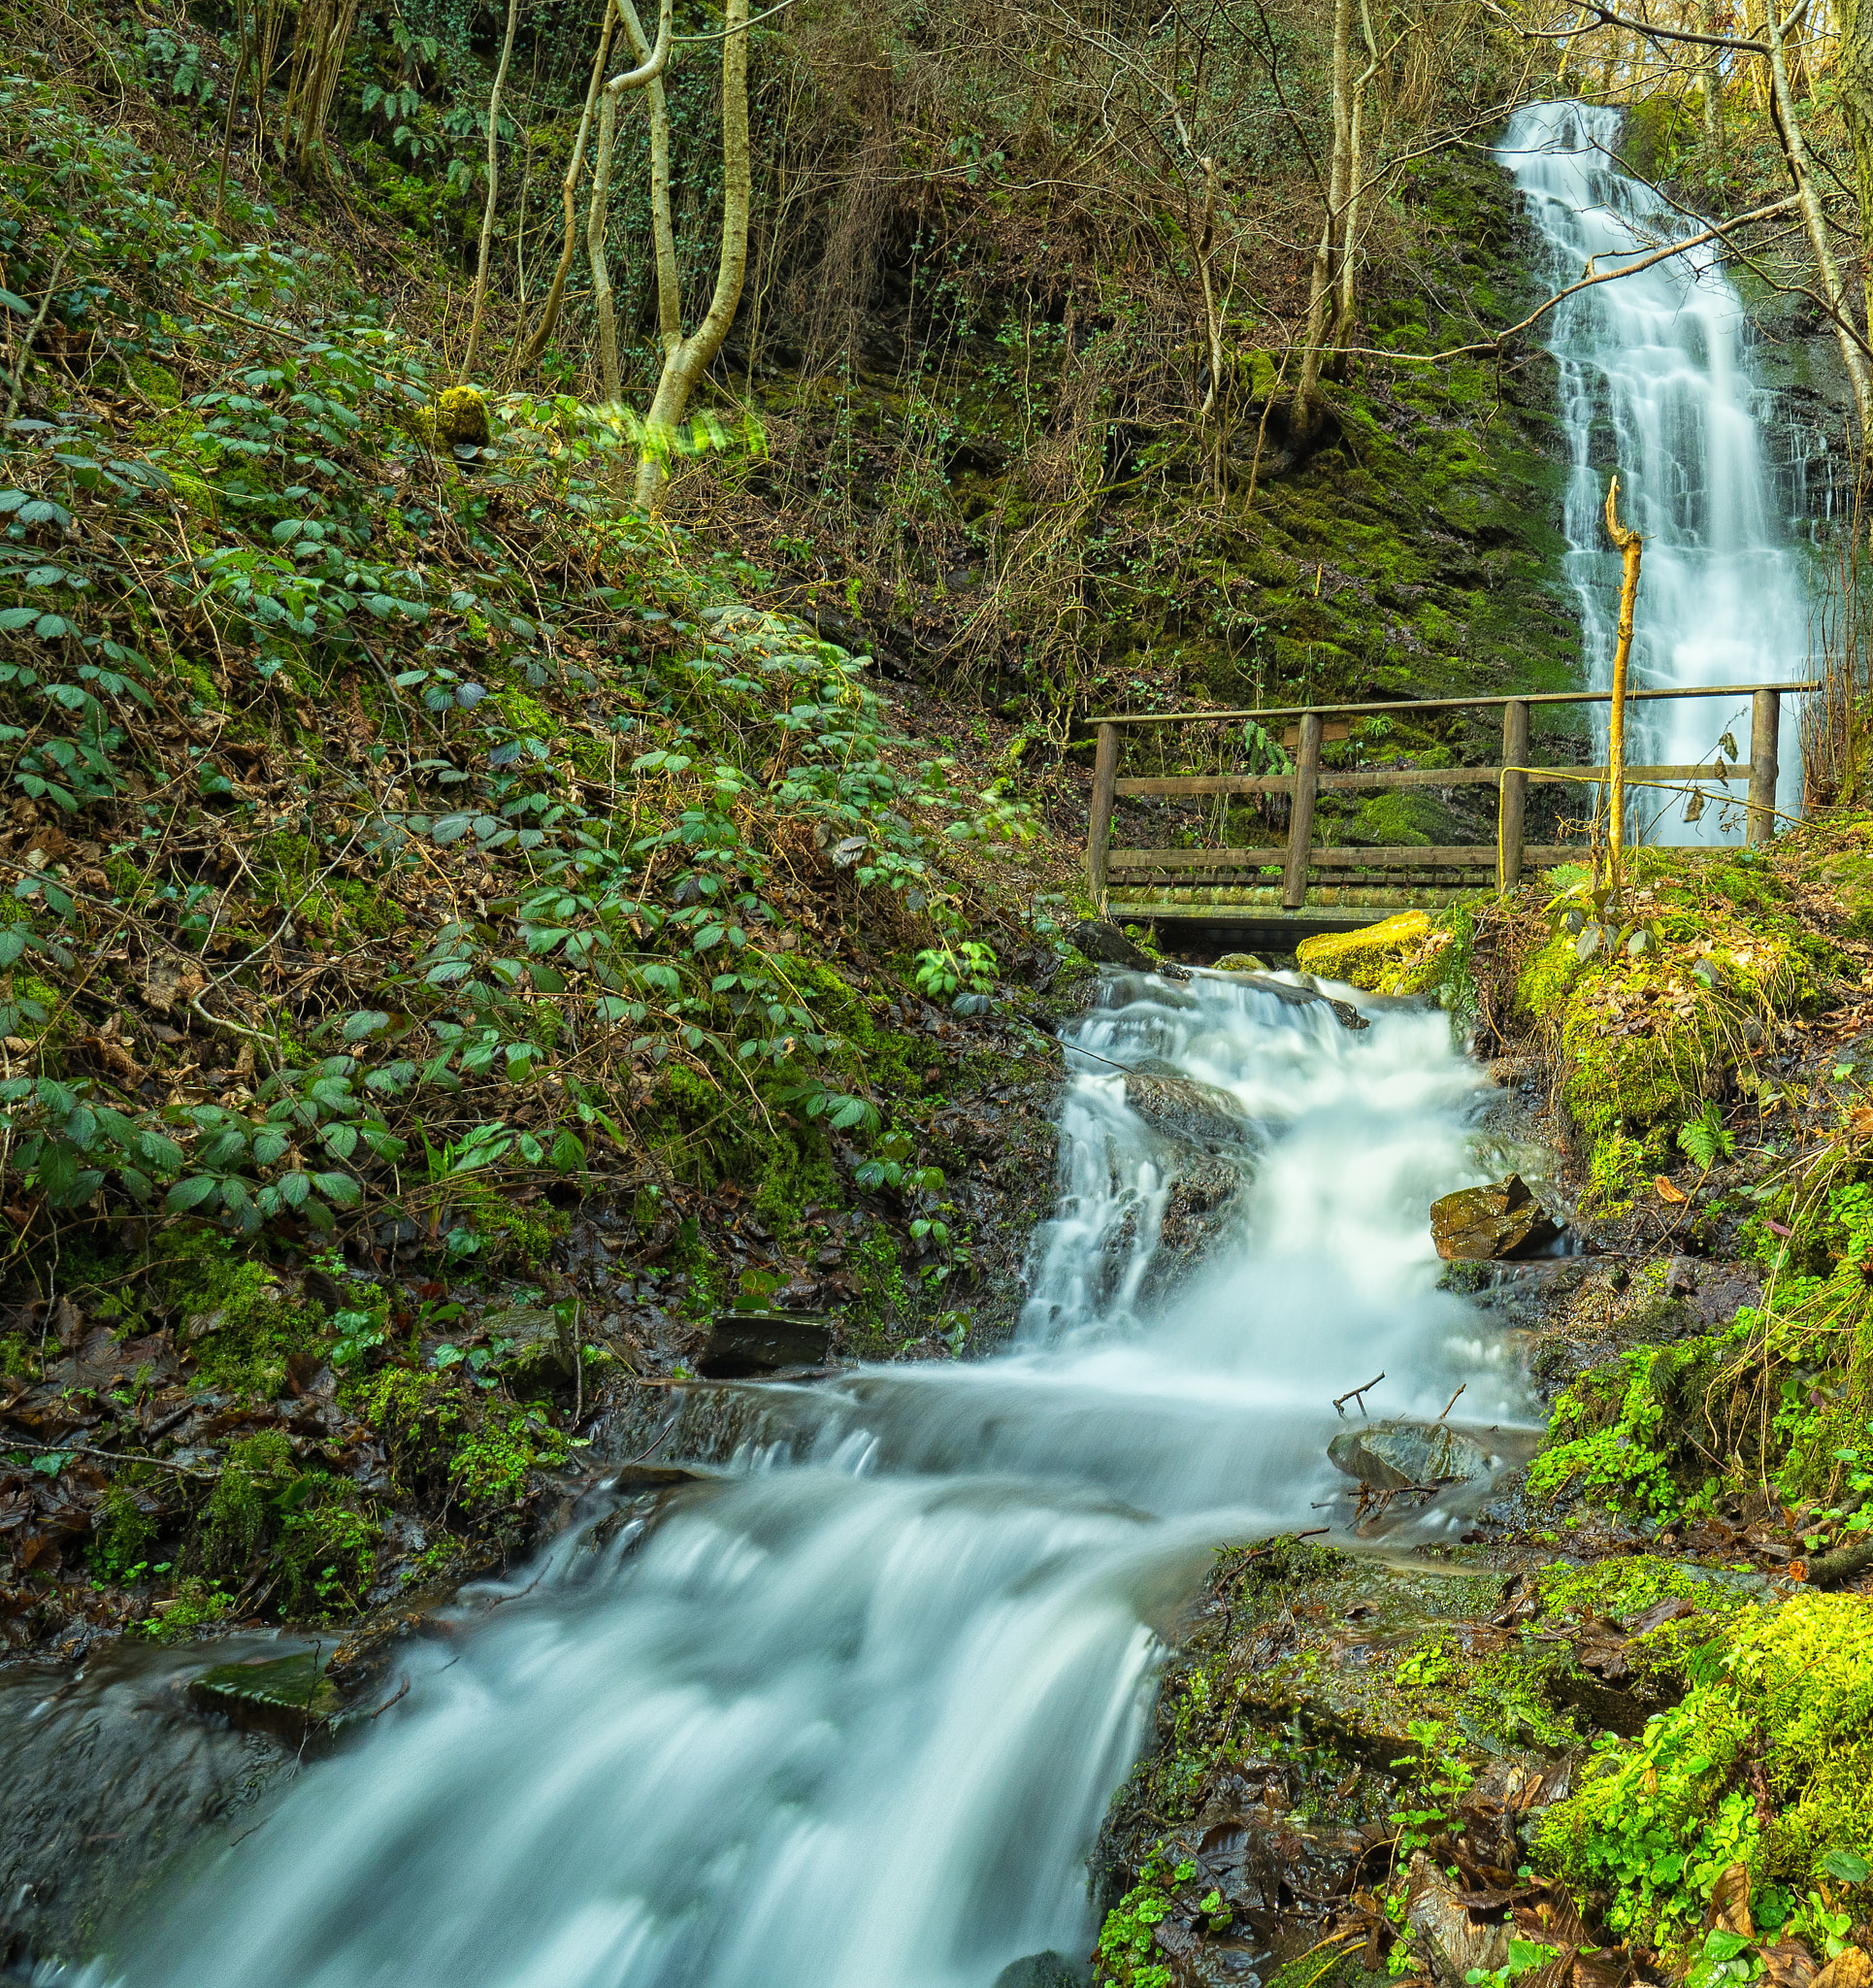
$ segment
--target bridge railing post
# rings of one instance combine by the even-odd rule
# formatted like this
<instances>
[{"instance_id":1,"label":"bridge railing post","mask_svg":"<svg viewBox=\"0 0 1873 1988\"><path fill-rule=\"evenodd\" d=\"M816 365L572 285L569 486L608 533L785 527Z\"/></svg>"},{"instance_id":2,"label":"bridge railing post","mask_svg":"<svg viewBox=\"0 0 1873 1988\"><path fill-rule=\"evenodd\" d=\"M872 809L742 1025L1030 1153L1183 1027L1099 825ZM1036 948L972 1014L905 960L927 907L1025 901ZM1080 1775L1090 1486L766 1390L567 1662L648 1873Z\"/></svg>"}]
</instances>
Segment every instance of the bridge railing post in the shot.
<instances>
[{"instance_id":1,"label":"bridge railing post","mask_svg":"<svg viewBox=\"0 0 1873 1988\"><path fill-rule=\"evenodd\" d=\"M1768 843L1775 833L1775 800L1779 770L1780 691L1773 687L1755 691L1752 712L1746 842L1753 846Z\"/></svg>"},{"instance_id":2,"label":"bridge railing post","mask_svg":"<svg viewBox=\"0 0 1873 1988\"><path fill-rule=\"evenodd\" d=\"M1522 868L1527 797L1528 781L1527 772L1529 732L1528 705L1518 698L1505 704L1503 712L1502 774L1500 781L1498 811L1498 887L1506 891L1519 883Z\"/></svg>"},{"instance_id":3,"label":"bridge railing post","mask_svg":"<svg viewBox=\"0 0 1873 1988\"><path fill-rule=\"evenodd\" d=\"M1098 726L1096 754L1089 819L1087 869L1090 891L1097 907L1102 911L1106 888L1110 834L1115 805L1120 728L1116 724L1102 723Z\"/></svg>"},{"instance_id":4,"label":"bridge railing post","mask_svg":"<svg viewBox=\"0 0 1873 1988\"><path fill-rule=\"evenodd\" d=\"M1294 781L1288 849L1285 868L1283 903L1285 909L1298 909L1304 904L1319 774L1323 720L1317 712L1305 712L1300 718L1298 746Z\"/></svg>"}]
</instances>

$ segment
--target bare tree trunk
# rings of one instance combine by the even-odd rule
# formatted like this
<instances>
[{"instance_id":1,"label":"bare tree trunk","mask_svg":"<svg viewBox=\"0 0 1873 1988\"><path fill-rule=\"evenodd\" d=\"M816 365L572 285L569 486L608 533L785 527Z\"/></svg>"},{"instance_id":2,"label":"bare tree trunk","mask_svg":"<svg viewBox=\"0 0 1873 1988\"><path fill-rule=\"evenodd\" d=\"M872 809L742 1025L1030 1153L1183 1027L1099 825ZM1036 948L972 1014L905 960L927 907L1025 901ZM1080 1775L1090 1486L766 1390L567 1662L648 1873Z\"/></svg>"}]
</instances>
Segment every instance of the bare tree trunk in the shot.
<instances>
[{"instance_id":1,"label":"bare tree trunk","mask_svg":"<svg viewBox=\"0 0 1873 1988\"><path fill-rule=\"evenodd\" d=\"M1333 141L1325 218L1314 254L1302 369L1297 391L1294 428L1298 437L1309 437L1319 425L1321 414L1319 383L1323 367L1330 315L1333 307L1340 221L1345 195L1345 178L1350 133L1349 83L1350 0L1335 0L1332 68Z\"/></svg>"},{"instance_id":2,"label":"bare tree trunk","mask_svg":"<svg viewBox=\"0 0 1873 1988\"><path fill-rule=\"evenodd\" d=\"M1711 144L1720 144L1722 139L1722 78L1717 48L1704 48L1697 57L1697 79L1705 137ZM1697 24L1700 31L1709 34L1718 33L1716 0L1698 0Z\"/></svg>"},{"instance_id":3,"label":"bare tree trunk","mask_svg":"<svg viewBox=\"0 0 1873 1988\"><path fill-rule=\"evenodd\" d=\"M301 183L310 187L315 175L330 180L331 168L324 142L325 128L360 0L306 0L299 13L282 119L282 134L290 137L292 172ZM257 85L264 89L264 76Z\"/></svg>"},{"instance_id":4,"label":"bare tree trunk","mask_svg":"<svg viewBox=\"0 0 1873 1988\"><path fill-rule=\"evenodd\" d=\"M599 139L595 155L593 187L588 211L586 240L592 273L594 302L599 323L603 397L606 405L613 406L622 398L612 288L606 254L605 241L608 220L609 180L614 147L618 97L607 89L601 104Z\"/></svg>"},{"instance_id":5,"label":"bare tree trunk","mask_svg":"<svg viewBox=\"0 0 1873 1988\"><path fill-rule=\"evenodd\" d=\"M564 238L559 263L540 320L521 356L518 369L523 376L537 366L558 321L576 244L576 185L581 172L594 111L598 103L616 13L611 0L605 0L600 42L572 156L563 182Z\"/></svg>"},{"instance_id":6,"label":"bare tree trunk","mask_svg":"<svg viewBox=\"0 0 1873 1988\"><path fill-rule=\"evenodd\" d=\"M697 331L670 347L645 424L652 439L673 433L685 414L692 391L721 347L739 305L745 270L751 196L751 180L747 106L747 47L748 0L726 0L723 50L722 119L724 155L724 202L717 279L708 309ZM637 485L637 504L646 511L654 509L664 478L663 460L653 445L641 457ZM661 312L667 341L674 328L672 310ZM665 264L659 243L660 278ZM670 273L674 274L673 248Z\"/></svg>"},{"instance_id":7,"label":"bare tree trunk","mask_svg":"<svg viewBox=\"0 0 1873 1988\"><path fill-rule=\"evenodd\" d=\"M1342 347L1350 342L1355 309L1355 258L1357 249L1361 183L1364 170L1362 131L1365 88L1377 72L1381 58L1372 30L1367 0L1359 0L1362 29L1367 55L1367 65L1355 83L1349 112L1345 202L1345 212L1340 231L1337 306L1332 334L1333 345Z\"/></svg>"},{"instance_id":8,"label":"bare tree trunk","mask_svg":"<svg viewBox=\"0 0 1873 1988\"><path fill-rule=\"evenodd\" d=\"M1873 243L1873 0L1837 0L1839 38L1836 74L1837 93L1854 149L1861 221L1863 258Z\"/></svg>"},{"instance_id":9,"label":"bare tree trunk","mask_svg":"<svg viewBox=\"0 0 1873 1988\"><path fill-rule=\"evenodd\" d=\"M1197 259L1204 311L1208 349L1209 385L1199 413L1199 420L1206 419L1216 405L1221 388L1223 364L1221 316L1216 304L1210 269L1210 261L1214 241L1216 168L1213 158L1204 156L1199 162L1205 176L1205 205Z\"/></svg>"},{"instance_id":10,"label":"bare tree trunk","mask_svg":"<svg viewBox=\"0 0 1873 1988\"><path fill-rule=\"evenodd\" d=\"M667 101L659 71L647 78L646 96L650 127L650 193L661 342L667 358L681 343L680 277L675 252L670 195L670 127ZM619 13L640 69L648 69L655 58L632 0L618 0ZM666 31L670 14L669 0L664 1Z\"/></svg>"},{"instance_id":11,"label":"bare tree trunk","mask_svg":"<svg viewBox=\"0 0 1873 1988\"><path fill-rule=\"evenodd\" d=\"M483 325L490 272L490 256L498 192L498 123L501 101L515 36L520 0L509 0L503 48L488 100L487 185L478 247L477 265L468 341L457 383L467 385L473 376Z\"/></svg>"},{"instance_id":12,"label":"bare tree trunk","mask_svg":"<svg viewBox=\"0 0 1873 1988\"><path fill-rule=\"evenodd\" d=\"M593 272L594 295L600 325L602 369L606 403L614 406L622 397L613 297L604 245L608 226L610 171L614 149L618 100L629 89L648 85L652 90L653 156L655 120L664 104L660 78L672 47L673 0L662 0L659 36L654 50L644 46L640 22L628 0L618 0L619 17L644 52L639 66L607 82L604 86L598 148L595 156L593 193L588 213L587 247Z\"/></svg>"},{"instance_id":13,"label":"bare tree trunk","mask_svg":"<svg viewBox=\"0 0 1873 1988\"><path fill-rule=\"evenodd\" d=\"M1764 10L1770 83L1777 131L1816 264L1824 298L1832 316L1844 365L1855 391L1858 426L1863 447L1873 440L1873 378L1826 231L1825 217L1813 183L1811 167L1791 85L1774 0L1769 0Z\"/></svg>"}]
</instances>

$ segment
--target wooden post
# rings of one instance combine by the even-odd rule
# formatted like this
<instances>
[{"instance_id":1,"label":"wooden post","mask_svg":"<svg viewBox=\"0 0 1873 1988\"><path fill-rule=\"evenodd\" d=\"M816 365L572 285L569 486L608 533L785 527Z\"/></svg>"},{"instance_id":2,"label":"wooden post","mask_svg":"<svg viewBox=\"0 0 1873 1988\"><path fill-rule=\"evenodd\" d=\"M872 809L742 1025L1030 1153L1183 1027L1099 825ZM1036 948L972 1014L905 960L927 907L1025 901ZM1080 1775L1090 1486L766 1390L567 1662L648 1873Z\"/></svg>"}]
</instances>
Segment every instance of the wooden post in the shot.
<instances>
[{"instance_id":1,"label":"wooden post","mask_svg":"<svg viewBox=\"0 0 1873 1988\"><path fill-rule=\"evenodd\" d=\"M1087 869L1090 889L1097 907L1102 911L1106 886L1109 845L1114 807L1119 746L1119 726L1103 722L1098 727L1093 787L1090 808Z\"/></svg>"},{"instance_id":2,"label":"wooden post","mask_svg":"<svg viewBox=\"0 0 1873 1988\"><path fill-rule=\"evenodd\" d=\"M1775 832L1775 800L1779 770L1779 735L1780 692L1773 688L1754 693L1750 741L1751 749L1746 839L1750 845L1768 844Z\"/></svg>"},{"instance_id":3,"label":"wooden post","mask_svg":"<svg viewBox=\"0 0 1873 1988\"><path fill-rule=\"evenodd\" d=\"M1502 771L1499 792L1498 847L1498 888L1507 891L1520 881L1528 787L1528 763L1529 729L1528 707L1525 700L1512 700L1503 707Z\"/></svg>"},{"instance_id":4,"label":"wooden post","mask_svg":"<svg viewBox=\"0 0 1873 1988\"><path fill-rule=\"evenodd\" d=\"M1616 473L1610 480L1604 513L1608 534L1623 556L1623 575L1611 690L1609 737L1610 807L1608 827L1609 879L1617 903L1622 886L1622 865L1625 832L1625 721L1628 664L1633 633L1635 598L1640 573L1642 543L1637 532L1620 525L1617 514L1619 480Z\"/></svg>"},{"instance_id":5,"label":"wooden post","mask_svg":"<svg viewBox=\"0 0 1873 1988\"><path fill-rule=\"evenodd\" d=\"M1318 779L1323 722L1319 713L1307 711L1300 719L1298 753L1294 780L1289 842L1284 882L1284 909L1298 909L1304 903Z\"/></svg>"}]
</instances>

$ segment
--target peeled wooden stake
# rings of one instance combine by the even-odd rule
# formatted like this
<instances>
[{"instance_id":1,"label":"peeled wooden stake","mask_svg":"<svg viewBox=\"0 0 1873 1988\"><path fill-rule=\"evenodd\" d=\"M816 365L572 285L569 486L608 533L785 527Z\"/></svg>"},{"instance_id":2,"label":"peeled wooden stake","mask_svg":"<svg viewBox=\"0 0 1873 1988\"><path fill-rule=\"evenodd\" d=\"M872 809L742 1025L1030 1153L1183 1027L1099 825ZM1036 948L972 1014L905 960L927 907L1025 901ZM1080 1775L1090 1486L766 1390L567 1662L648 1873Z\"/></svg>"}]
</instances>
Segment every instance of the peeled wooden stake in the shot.
<instances>
[{"instance_id":1,"label":"peeled wooden stake","mask_svg":"<svg viewBox=\"0 0 1873 1988\"><path fill-rule=\"evenodd\" d=\"M1613 676L1608 755L1611 789L1611 808L1608 842L1608 880L1616 895L1620 886L1624 835L1625 769L1625 713L1627 669L1633 630L1635 601L1641 562L1641 540L1637 532L1620 525L1617 513L1619 480L1616 473L1610 481L1605 506L1605 519L1609 535L1623 557L1623 576Z\"/></svg>"}]
</instances>

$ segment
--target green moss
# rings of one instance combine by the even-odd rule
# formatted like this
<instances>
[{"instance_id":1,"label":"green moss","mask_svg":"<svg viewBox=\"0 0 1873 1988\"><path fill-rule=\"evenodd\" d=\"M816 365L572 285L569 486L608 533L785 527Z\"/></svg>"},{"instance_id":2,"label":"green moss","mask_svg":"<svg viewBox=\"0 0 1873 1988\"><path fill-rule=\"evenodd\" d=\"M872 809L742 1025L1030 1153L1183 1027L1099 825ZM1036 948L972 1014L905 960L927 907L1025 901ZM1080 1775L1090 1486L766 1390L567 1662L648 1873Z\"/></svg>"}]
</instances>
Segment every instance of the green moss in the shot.
<instances>
[{"instance_id":1,"label":"green moss","mask_svg":"<svg viewBox=\"0 0 1873 1988\"><path fill-rule=\"evenodd\" d=\"M1429 911L1409 911L1348 934L1319 934L1301 940L1297 951L1297 963L1305 972L1371 990L1386 991L1406 958L1422 950L1432 930Z\"/></svg>"},{"instance_id":2,"label":"green moss","mask_svg":"<svg viewBox=\"0 0 1873 1988\"><path fill-rule=\"evenodd\" d=\"M1603 1742L1579 1791L1548 1811L1537 1833L1537 1854L1544 1867L1579 1885L1610 1890L1609 1923L1615 1931L1681 1949L1701 1938L1706 1908L1717 1878L1740 1862L1755 1881L1754 1914L1758 1928L1792 1927L1826 1948L1815 1923L1825 1891L1838 1889L1824 1864L1831 1850L1862 1850L1873 1841L1873 1605L1860 1596L1802 1593L1776 1607L1738 1610L1683 1703L1651 1721L1636 1740Z\"/></svg>"},{"instance_id":3,"label":"green moss","mask_svg":"<svg viewBox=\"0 0 1873 1988\"><path fill-rule=\"evenodd\" d=\"M233 1607L233 1597L223 1591L218 1581L209 1581L195 1575L182 1578L176 1596L157 1606L153 1614L136 1625L143 1635L165 1644L182 1641L223 1618Z\"/></svg>"},{"instance_id":4,"label":"green moss","mask_svg":"<svg viewBox=\"0 0 1873 1988\"><path fill-rule=\"evenodd\" d=\"M275 1518L270 1499L295 1468L289 1441L281 1431L266 1431L232 1445L205 1510L201 1530L203 1559L213 1571L231 1574L243 1573L273 1535Z\"/></svg>"},{"instance_id":5,"label":"green moss","mask_svg":"<svg viewBox=\"0 0 1873 1988\"><path fill-rule=\"evenodd\" d=\"M149 1549L158 1536L158 1528L153 1518L142 1508L130 1484L120 1481L112 1484L101 1498L91 1552L92 1563L99 1573L114 1580L125 1580L147 1561Z\"/></svg>"},{"instance_id":6,"label":"green moss","mask_svg":"<svg viewBox=\"0 0 1873 1988\"><path fill-rule=\"evenodd\" d=\"M160 1304L182 1313L203 1382L242 1395L273 1400L284 1391L287 1363L293 1353L325 1349L331 1342L321 1307L311 1303L288 1303L268 1265L233 1256L218 1238L199 1233L171 1233L151 1273L151 1289Z\"/></svg>"}]
</instances>

